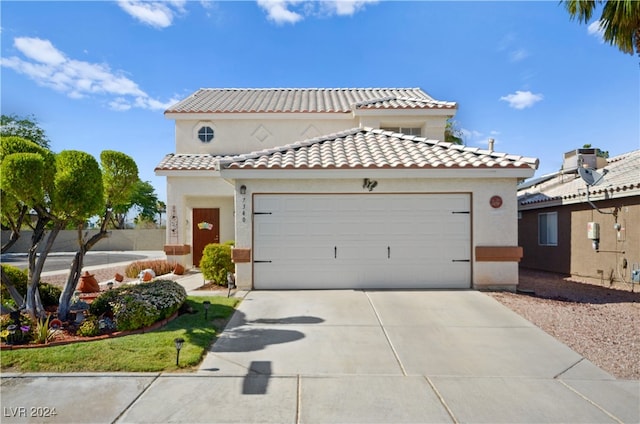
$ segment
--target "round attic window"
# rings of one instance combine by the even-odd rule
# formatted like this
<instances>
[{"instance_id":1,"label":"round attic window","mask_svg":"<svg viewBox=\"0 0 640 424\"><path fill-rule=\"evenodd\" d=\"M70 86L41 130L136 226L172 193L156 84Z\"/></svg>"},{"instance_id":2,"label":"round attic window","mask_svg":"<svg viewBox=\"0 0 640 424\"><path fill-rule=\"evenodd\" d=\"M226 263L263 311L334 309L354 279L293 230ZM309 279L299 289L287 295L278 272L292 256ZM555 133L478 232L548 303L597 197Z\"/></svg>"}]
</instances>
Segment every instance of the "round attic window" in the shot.
<instances>
[{"instance_id":1,"label":"round attic window","mask_svg":"<svg viewBox=\"0 0 640 424\"><path fill-rule=\"evenodd\" d=\"M214 137L214 131L211 127L205 126L198 130L198 138L203 142L207 143L211 141Z\"/></svg>"}]
</instances>

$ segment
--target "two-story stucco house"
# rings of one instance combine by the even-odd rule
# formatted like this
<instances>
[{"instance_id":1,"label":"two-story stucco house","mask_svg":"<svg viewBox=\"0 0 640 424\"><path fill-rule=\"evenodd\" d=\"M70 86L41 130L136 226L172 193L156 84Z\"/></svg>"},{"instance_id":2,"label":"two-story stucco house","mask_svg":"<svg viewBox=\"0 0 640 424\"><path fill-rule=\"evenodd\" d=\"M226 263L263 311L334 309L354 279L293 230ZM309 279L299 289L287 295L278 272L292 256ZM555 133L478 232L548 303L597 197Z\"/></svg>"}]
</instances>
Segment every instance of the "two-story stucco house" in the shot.
<instances>
[{"instance_id":1,"label":"two-story stucco house","mask_svg":"<svg viewBox=\"0 0 640 424\"><path fill-rule=\"evenodd\" d=\"M176 151L162 159L155 174L167 177L167 242L165 250L169 258L188 266L198 266L205 244L235 239L234 255L237 287L251 289L408 288L515 288L518 280L518 262L523 251L518 245L516 186L518 181L533 175L538 163L536 159L444 143L446 121L456 113L457 103L435 100L419 88L356 89L201 89L167 110L164 115L176 123Z\"/></svg>"}]
</instances>

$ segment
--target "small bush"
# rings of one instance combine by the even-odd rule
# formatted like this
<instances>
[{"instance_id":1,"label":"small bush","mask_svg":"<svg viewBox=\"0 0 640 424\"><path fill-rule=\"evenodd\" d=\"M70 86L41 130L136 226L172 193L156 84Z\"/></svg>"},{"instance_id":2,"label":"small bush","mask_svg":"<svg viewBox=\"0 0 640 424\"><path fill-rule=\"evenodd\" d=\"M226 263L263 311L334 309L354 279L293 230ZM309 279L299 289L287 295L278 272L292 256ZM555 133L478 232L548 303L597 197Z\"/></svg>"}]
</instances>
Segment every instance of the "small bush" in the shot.
<instances>
[{"instance_id":1,"label":"small bush","mask_svg":"<svg viewBox=\"0 0 640 424\"><path fill-rule=\"evenodd\" d=\"M205 248L199 266L205 279L214 281L219 285L226 285L227 281L227 273L229 272L233 273L235 269L234 265L231 259L231 247L235 244L234 241L228 241L223 244L208 244Z\"/></svg>"},{"instance_id":2,"label":"small bush","mask_svg":"<svg viewBox=\"0 0 640 424\"><path fill-rule=\"evenodd\" d=\"M24 297L26 296L28 279L28 271L9 265L2 264L2 271L7 275L14 285L19 293ZM44 306L57 306L59 303L59 298L62 290L58 287L47 283L40 282L38 289L43 305ZM6 303L15 308L16 306L11 297L6 286L2 282L1 291L1 295L4 303Z\"/></svg>"},{"instance_id":3,"label":"small bush","mask_svg":"<svg viewBox=\"0 0 640 424\"><path fill-rule=\"evenodd\" d=\"M61 289L54 285L47 283L41 283L38 287L39 292L42 302L43 306L58 306L61 293Z\"/></svg>"},{"instance_id":4,"label":"small bush","mask_svg":"<svg viewBox=\"0 0 640 424\"><path fill-rule=\"evenodd\" d=\"M179 309L186 299L186 291L180 284L169 280L157 280L152 282L138 285L126 285L105 292L96 298L90 307L90 312L95 316L106 314L112 314L118 331L132 330L148 326L161 319L167 318Z\"/></svg>"},{"instance_id":5,"label":"small bush","mask_svg":"<svg viewBox=\"0 0 640 424\"><path fill-rule=\"evenodd\" d=\"M85 337L93 337L99 335L100 333L99 323L97 318L92 316L83 321L79 327L76 333L77 335Z\"/></svg>"},{"instance_id":6,"label":"small bush","mask_svg":"<svg viewBox=\"0 0 640 424\"><path fill-rule=\"evenodd\" d=\"M24 297L26 294L27 289L28 273L27 269L21 270L14 266L2 264L2 272L6 275L16 288L19 293ZM6 303L13 307L16 306L13 301L5 284L1 283L0 295L2 298L3 303Z\"/></svg>"},{"instance_id":7,"label":"small bush","mask_svg":"<svg viewBox=\"0 0 640 424\"><path fill-rule=\"evenodd\" d=\"M152 269L157 277L159 276L171 273L175 265L166 260L144 260L134 262L128 265L125 270L125 275L130 278L136 278L139 276L140 272L146 269Z\"/></svg>"}]
</instances>

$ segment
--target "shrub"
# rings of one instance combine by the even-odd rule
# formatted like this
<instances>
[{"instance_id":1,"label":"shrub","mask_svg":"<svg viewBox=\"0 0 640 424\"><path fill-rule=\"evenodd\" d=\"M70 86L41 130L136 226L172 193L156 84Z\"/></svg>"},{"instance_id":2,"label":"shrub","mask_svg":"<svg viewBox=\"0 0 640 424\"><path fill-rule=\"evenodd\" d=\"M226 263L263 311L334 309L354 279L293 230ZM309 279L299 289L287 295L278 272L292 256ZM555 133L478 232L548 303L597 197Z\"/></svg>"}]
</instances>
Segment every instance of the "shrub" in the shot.
<instances>
[{"instance_id":1,"label":"shrub","mask_svg":"<svg viewBox=\"0 0 640 424\"><path fill-rule=\"evenodd\" d=\"M56 306L59 304L59 300L61 293L61 289L54 285L47 283L41 283L38 287L39 292L42 302L43 306Z\"/></svg>"},{"instance_id":2,"label":"shrub","mask_svg":"<svg viewBox=\"0 0 640 424\"><path fill-rule=\"evenodd\" d=\"M96 298L90 307L90 311L95 317L112 312L117 329L121 331L138 329L152 324L171 315L179 309L186 299L186 291L180 284L169 280L157 280L152 282L138 285L126 285L105 292Z\"/></svg>"},{"instance_id":3,"label":"shrub","mask_svg":"<svg viewBox=\"0 0 640 424\"><path fill-rule=\"evenodd\" d=\"M99 335L100 333L99 323L97 317L91 316L82 322L77 331L76 334L85 337L93 337Z\"/></svg>"},{"instance_id":4,"label":"shrub","mask_svg":"<svg viewBox=\"0 0 640 424\"><path fill-rule=\"evenodd\" d=\"M226 285L228 272L234 273L235 268L231 258L231 248L234 244L234 241L228 241L223 244L208 244L205 248L199 266L205 279L214 281L219 285Z\"/></svg>"},{"instance_id":5,"label":"shrub","mask_svg":"<svg viewBox=\"0 0 640 424\"><path fill-rule=\"evenodd\" d=\"M2 264L2 272L6 275L16 288L19 293L24 297L27 290L28 270L21 270L14 266ZM3 303L8 303L11 307L16 307L6 286L3 281L1 285L0 293Z\"/></svg>"},{"instance_id":6,"label":"shrub","mask_svg":"<svg viewBox=\"0 0 640 424\"><path fill-rule=\"evenodd\" d=\"M24 297L27 291L28 271L9 265L2 264L2 270L12 282L20 294ZM57 306L59 303L59 298L62 290L58 287L47 283L40 283L38 287L43 306ZM16 307L4 283L2 283L1 294L3 301L13 307Z\"/></svg>"},{"instance_id":7,"label":"shrub","mask_svg":"<svg viewBox=\"0 0 640 424\"><path fill-rule=\"evenodd\" d=\"M140 272L146 269L152 269L157 277L158 276L168 274L173 271L174 265L166 260L145 260L134 262L128 265L125 270L125 275L130 278L136 278L139 276Z\"/></svg>"}]
</instances>

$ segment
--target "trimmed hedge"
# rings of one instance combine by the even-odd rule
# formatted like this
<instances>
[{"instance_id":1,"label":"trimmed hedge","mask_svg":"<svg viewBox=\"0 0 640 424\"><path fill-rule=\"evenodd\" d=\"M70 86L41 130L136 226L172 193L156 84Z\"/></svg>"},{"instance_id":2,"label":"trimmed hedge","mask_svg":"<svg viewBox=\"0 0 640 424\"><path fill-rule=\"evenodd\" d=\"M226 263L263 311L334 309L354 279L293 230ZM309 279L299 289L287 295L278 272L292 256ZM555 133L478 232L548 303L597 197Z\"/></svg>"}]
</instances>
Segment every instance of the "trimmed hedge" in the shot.
<instances>
[{"instance_id":1,"label":"trimmed hedge","mask_svg":"<svg viewBox=\"0 0 640 424\"><path fill-rule=\"evenodd\" d=\"M170 280L156 280L151 282L134 285L125 285L105 292L96 298L90 306L90 313L98 317L104 314L112 314L118 331L139 329L150 325L159 320L165 319L177 311L187 298L186 290L179 284Z\"/></svg>"},{"instance_id":2,"label":"trimmed hedge","mask_svg":"<svg viewBox=\"0 0 640 424\"><path fill-rule=\"evenodd\" d=\"M215 281L216 284L221 285L227 285L227 273L230 272L232 273L236 270L231 258L231 249L235 242L231 240L221 244L214 243L206 245L199 266L202 273L205 279Z\"/></svg>"}]
</instances>

